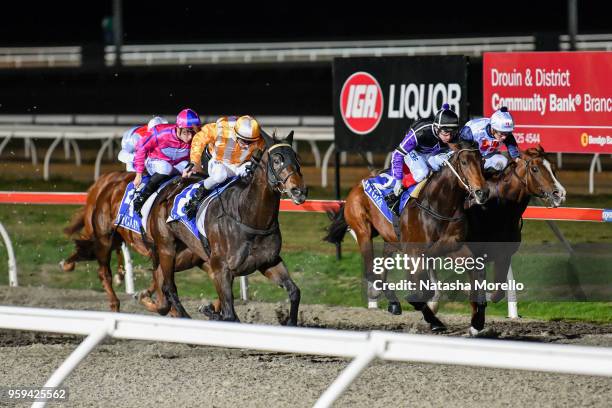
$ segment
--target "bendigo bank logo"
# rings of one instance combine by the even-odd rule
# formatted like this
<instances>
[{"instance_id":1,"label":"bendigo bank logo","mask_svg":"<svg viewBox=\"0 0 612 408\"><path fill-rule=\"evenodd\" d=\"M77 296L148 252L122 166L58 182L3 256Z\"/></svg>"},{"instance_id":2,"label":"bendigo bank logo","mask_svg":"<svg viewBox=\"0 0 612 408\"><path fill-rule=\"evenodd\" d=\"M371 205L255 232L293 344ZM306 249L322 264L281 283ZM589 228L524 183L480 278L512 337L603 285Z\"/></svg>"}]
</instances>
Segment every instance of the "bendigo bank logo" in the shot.
<instances>
[{"instance_id":1,"label":"bendigo bank logo","mask_svg":"<svg viewBox=\"0 0 612 408\"><path fill-rule=\"evenodd\" d=\"M587 133L586 132L581 134L580 140L582 147L587 147L589 143L589 138Z\"/></svg>"},{"instance_id":2,"label":"bendigo bank logo","mask_svg":"<svg viewBox=\"0 0 612 408\"><path fill-rule=\"evenodd\" d=\"M353 132L357 134L367 134L373 131L379 123L382 117L383 107L383 99L381 87L375 78L370 74L366 72L357 72L348 77L342 88L340 96L340 105L342 118L347 127Z\"/></svg>"}]
</instances>

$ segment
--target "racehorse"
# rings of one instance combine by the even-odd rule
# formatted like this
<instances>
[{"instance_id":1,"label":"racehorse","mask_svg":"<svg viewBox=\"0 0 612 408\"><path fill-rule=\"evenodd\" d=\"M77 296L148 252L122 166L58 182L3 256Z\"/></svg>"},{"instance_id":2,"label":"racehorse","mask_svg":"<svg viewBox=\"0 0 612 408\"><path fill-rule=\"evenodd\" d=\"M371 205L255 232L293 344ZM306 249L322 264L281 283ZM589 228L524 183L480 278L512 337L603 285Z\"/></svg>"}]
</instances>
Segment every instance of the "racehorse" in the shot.
<instances>
[{"instance_id":1,"label":"racehorse","mask_svg":"<svg viewBox=\"0 0 612 408\"><path fill-rule=\"evenodd\" d=\"M373 238L379 235L388 243L406 242L431 244L428 249L428 253L433 255L440 251L470 252L462 243L465 239L466 225L464 214L464 204L467 197L474 197L478 204L482 204L487 200L488 190L483 174L483 164L482 157L476 145L472 143L463 141L450 145L453 153L446 166L430 177L419 194L419 198L410 200L402 212L400 219L400 238L395 232L393 226L389 223L365 194L361 182L349 192L345 203L334 217L325 240L332 243L341 242L349 226L355 233L364 263L369 297L376 298L379 294L370 285L374 281L373 270ZM437 319L426 302L410 302L416 309L420 310L433 331L445 330L444 324ZM382 290L389 301L388 310L394 314L401 314L401 306L394 292L389 290Z\"/></svg>"},{"instance_id":2,"label":"racehorse","mask_svg":"<svg viewBox=\"0 0 612 408\"><path fill-rule=\"evenodd\" d=\"M206 238L197 238L180 222L166 222L172 208L174 199L191 181L183 180L176 185L162 192L151 210L148 225L153 241L155 262L158 266L154 273L156 300L142 296L142 302L148 310L164 315L173 307L180 317L190 317L180 302L174 278L179 251L191 250L193 254L204 261L202 266L213 281L219 298L214 304L200 309L213 320L238 321L234 308L232 285L235 277L247 275L257 270L273 282L286 289L290 300L290 313L287 325L296 325L301 292L291 278L280 254L282 240L278 222L281 194L288 194L296 204L301 204L306 200L307 192L300 169L299 158L291 146L293 135L292 131L287 138L280 141L262 132L266 145L265 152L252 156L252 174L249 181L241 179L229 187L217 198L210 202L205 214L204 227Z\"/></svg>"},{"instance_id":3,"label":"racehorse","mask_svg":"<svg viewBox=\"0 0 612 408\"><path fill-rule=\"evenodd\" d=\"M539 197L552 207L559 207L565 200L566 190L557 179L553 168L541 146L523 151L518 162L511 162L504 171L491 177L487 182L491 196L486 206L471 206L466 212L469 225L467 240L472 243L470 247L476 257L487 253L489 261L494 263L495 269L495 283L501 283L506 281L512 255L518 251L521 240L522 216L532 196ZM475 334L484 328L484 307L478 313L475 323L472 327L476 330ZM500 289L492 293L491 300L497 302L503 299L506 292ZM504 243L493 248L485 243Z\"/></svg>"},{"instance_id":4,"label":"racehorse","mask_svg":"<svg viewBox=\"0 0 612 408\"><path fill-rule=\"evenodd\" d=\"M122 227L116 227L114 223L127 186L135 178L135 173L129 172L111 172L100 177L87 191L86 204L73 215L70 225L63 230L69 236L78 233L78 237L74 239L76 251L60 263L65 272L74 269L76 262L82 261L97 260L99 265L98 274L103 287L108 297L111 311L119 312L120 302L113 288L112 273L110 265L112 251L120 252L121 243L125 242L142 255L148 257L152 255L149 245L144 242L141 234ZM193 256L188 250L180 255L179 270L188 269L199 264L201 260ZM148 290L155 291L154 282Z\"/></svg>"}]
</instances>

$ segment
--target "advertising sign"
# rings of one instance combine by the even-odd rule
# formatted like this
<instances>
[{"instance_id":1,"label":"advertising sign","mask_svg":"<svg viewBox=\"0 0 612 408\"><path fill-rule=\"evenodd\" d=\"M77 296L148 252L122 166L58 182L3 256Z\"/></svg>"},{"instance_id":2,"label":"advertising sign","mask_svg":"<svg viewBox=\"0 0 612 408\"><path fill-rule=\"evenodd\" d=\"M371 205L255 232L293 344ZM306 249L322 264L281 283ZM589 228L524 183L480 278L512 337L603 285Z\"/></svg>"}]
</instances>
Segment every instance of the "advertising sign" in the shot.
<instances>
[{"instance_id":1,"label":"advertising sign","mask_svg":"<svg viewBox=\"0 0 612 408\"><path fill-rule=\"evenodd\" d=\"M448 103L463 120L467 119L467 82L466 78L467 60L461 56L433 56L429 57L336 58L333 64L334 86L333 94L334 102L335 136L336 149L343 151L360 151L387 152L393 150L402 139L410 125L417 119L432 117L444 103Z\"/></svg>"},{"instance_id":2,"label":"advertising sign","mask_svg":"<svg viewBox=\"0 0 612 408\"><path fill-rule=\"evenodd\" d=\"M485 53L483 64L484 115L488 116L501 106L507 106L514 118L516 125L515 136L521 148L535 147L539 143L549 152L586 153L612 153L612 66L612 52L525 52L523 53Z\"/></svg>"}]
</instances>

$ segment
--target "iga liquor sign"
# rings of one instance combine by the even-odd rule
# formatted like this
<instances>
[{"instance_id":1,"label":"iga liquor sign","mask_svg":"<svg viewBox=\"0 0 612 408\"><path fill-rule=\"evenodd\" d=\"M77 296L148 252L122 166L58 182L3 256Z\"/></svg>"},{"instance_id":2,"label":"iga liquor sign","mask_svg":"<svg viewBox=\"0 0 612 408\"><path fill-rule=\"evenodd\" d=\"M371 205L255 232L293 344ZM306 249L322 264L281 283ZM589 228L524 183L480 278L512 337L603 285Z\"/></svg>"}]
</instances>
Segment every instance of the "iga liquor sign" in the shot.
<instances>
[{"instance_id":1,"label":"iga liquor sign","mask_svg":"<svg viewBox=\"0 0 612 408\"><path fill-rule=\"evenodd\" d=\"M466 77L466 58L459 56L438 57L336 58L333 65L334 77L334 99L335 139L336 147L342 151L367 151L384 152L393 150L403 137L412 122L418 119L433 116L443 103L447 103L461 116L467 116Z\"/></svg>"},{"instance_id":2,"label":"iga liquor sign","mask_svg":"<svg viewBox=\"0 0 612 408\"><path fill-rule=\"evenodd\" d=\"M612 65L612 52L527 52L525 53L485 53L483 65L484 115L488 116L501 106L507 106L512 114L516 124L515 137L522 148L533 147L540 143L547 151L556 152L581 153L612 153Z\"/></svg>"}]
</instances>

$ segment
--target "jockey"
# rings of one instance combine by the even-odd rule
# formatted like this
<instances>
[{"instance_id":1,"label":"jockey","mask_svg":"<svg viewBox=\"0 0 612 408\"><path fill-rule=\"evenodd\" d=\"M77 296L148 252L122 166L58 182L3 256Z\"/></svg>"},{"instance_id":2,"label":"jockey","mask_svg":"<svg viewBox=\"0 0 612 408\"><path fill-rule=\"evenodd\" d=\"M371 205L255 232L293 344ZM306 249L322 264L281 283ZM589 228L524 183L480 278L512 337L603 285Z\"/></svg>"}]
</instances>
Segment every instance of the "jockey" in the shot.
<instances>
[{"instance_id":1,"label":"jockey","mask_svg":"<svg viewBox=\"0 0 612 408\"><path fill-rule=\"evenodd\" d=\"M199 133L193 138L190 159L193 165L190 170L184 172L183 176L188 177L197 169L201 168L201 160L204 149L208 149L211 158L208 164L208 171L209 177L205 179L203 185L199 187L190 201L185 205L184 210L189 219L194 217L198 204L206 190L210 190L230 177L237 176L243 177L248 174L251 157L255 151L265 149L265 143L261 136L258 122L252 116L230 116L219 118L216 122L205 125Z\"/></svg>"},{"instance_id":2,"label":"jockey","mask_svg":"<svg viewBox=\"0 0 612 408\"><path fill-rule=\"evenodd\" d=\"M450 155L447 143L454 141L459 125L459 118L450 108L448 104L444 104L441 110L437 112L433 120L429 119L422 119L415 122L410 128L402 141L392 154L391 167L393 177L395 181L393 188L396 197L400 196L404 187L409 187L425 179L429 175L430 169L436 172ZM404 164L408 167L409 173L404 174Z\"/></svg>"},{"instance_id":3,"label":"jockey","mask_svg":"<svg viewBox=\"0 0 612 408\"><path fill-rule=\"evenodd\" d=\"M126 164L126 171L131 172L135 171L133 163L137 142L144 136L148 136L153 128L161 124L168 124L167 120L159 116L155 116L150 120L146 126L134 127L125 132L124 132L121 143L122 148L118 155L118 160Z\"/></svg>"},{"instance_id":4,"label":"jockey","mask_svg":"<svg viewBox=\"0 0 612 408\"><path fill-rule=\"evenodd\" d=\"M138 143L134 161L134 166L137 173L133 186L138 187L142 181L142 174L146 168L151 177L145 188L135 197L133 205L135 211L140 215L140 211L147 198L165 181L175 174L180 174L188 165L189 152L193 136L200 130L201 122L197 113L190 109L184 109L177 116L176 125L162 130L154 128L151 134Z\"/></svg>"},{"instance_id":5,"label":"jockey","mask_svg":"<svg viewBox=\"0 0 612 408\"><path fill-rule=\"evenodd\" d=\"M516 160L520 155L517 143L512 133L514 129L514 120L506 107L502 107L489 118L480 118L471 120L467 122L460 132L460 138L464 140L477 142L481 153L485 160L484 169L492 169L497 171L501 171L508 165L508 159L498 151L503 142L506 146L509 154L511 158Z\"/></svg>"}]
</instances>

